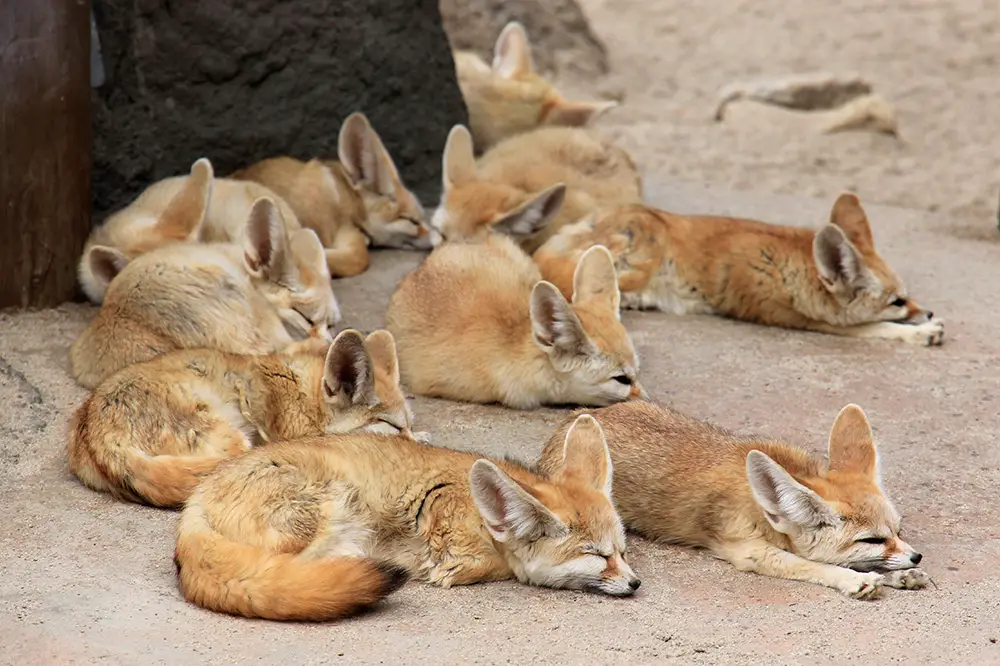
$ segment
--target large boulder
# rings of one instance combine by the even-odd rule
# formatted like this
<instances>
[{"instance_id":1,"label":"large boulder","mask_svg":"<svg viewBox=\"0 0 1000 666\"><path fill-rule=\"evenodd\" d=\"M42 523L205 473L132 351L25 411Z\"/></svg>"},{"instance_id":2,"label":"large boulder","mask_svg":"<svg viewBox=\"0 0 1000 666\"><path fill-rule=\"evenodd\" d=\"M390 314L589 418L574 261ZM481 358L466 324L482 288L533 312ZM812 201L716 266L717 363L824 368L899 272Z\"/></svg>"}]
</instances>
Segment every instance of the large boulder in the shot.
<instances>
[{"instance_id":1,"label":"large boulder","mask_svg":"<svg viewBox=\"0 0 1000 666\"><path fill-rule=\"evenodd\" d=\"M532 43L534 64L539 71L546 74L567 75L573 77L589 77L606 74L609 68L606 48L591 29L585 14L575 0L440 0L440 6L446 30L454 48L473 51L481 55L488 63L492 61L493 48L498 35L508 22L515 20L523 24Z\"/></svg>"},{"instance_id":2,"label":"large boulder","mask_svg":"<svg viewBox=\"0 0 1000 666\"><path fill-rule=\"evenodd\" d=\"M107 80L93 94L94 149L93 194L95 221L129 201L153 180L188 172L192 163L203 155L211 159L219 176L266 157L285 154L305 159L315 156L335 157L340 124L353 110L365 112L393 156L405 180L427 204L436 204L440 185L440 156L450 127L467 120L446 35L443 30L437 0L243 0L93 0Z\"/></svg>"}]
</instances>

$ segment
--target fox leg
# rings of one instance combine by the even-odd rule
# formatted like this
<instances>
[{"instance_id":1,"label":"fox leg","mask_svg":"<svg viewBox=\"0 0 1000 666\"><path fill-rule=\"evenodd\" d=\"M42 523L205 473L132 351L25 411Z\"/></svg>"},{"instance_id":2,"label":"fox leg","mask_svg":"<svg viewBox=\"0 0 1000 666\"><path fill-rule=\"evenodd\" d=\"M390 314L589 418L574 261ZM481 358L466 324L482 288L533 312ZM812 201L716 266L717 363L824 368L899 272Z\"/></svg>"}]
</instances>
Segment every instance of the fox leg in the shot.
<instances>
[{"instance_id":1,"label":"fox leg","mask_svg":"<svg viewBox=\"0 0 1000 666\"><path fill-rule=\"evenodd\" d=\"M862 338L874 338L891 339L924 346L936 346L942 344L944 332L943 321L935 319L919 324L905 324L893 322L880 322L851 326L837 326L816 322L812 322L806 327L814 331L843 336Z\"/></svg>"},{"instance_id":2,"label":"fox leg","mask_svg":"<svg viewBox=\"0 0 1000 666\"><path fill-rule=\"evenodd\" d=\"M368 246L365 236L356 228L351 225L346 225L336 233L331 247L325 248L325 256L332 277L337 278L354 276L363 272L368 268L370 261Z\"/></svg>"},{"instance_id":3,"label":"fox leg","mask_svg":"<svg viewBox=\"0 0 1000 666\"><path fill-rule=\"evenodd\" d=\"M813 583L836 589L846 596L857 599L873 599L880 595L882 585L887 582L882 574L871 572L864 573L829 564L810 561L762 541L752 541L717 545L713 550L715 555L728 561L739 570L774 577Z\"/></svg>"}]
</instances>

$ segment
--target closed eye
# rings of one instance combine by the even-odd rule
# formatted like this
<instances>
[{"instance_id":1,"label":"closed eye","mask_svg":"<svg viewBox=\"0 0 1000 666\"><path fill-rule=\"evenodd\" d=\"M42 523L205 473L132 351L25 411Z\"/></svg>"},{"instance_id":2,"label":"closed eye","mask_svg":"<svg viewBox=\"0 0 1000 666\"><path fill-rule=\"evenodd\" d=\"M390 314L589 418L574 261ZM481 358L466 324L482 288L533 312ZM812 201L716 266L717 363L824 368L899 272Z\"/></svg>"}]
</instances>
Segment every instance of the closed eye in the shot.
<instances>
[{"instance_id":1,"label":"closed eye","mask_svg":"<svg viewBox=\"0 0 1000 666\"><path fill-rule=\"evenodd\" d=\"M883 537L865 537L865 538L856 539L856 543L877 544L881 545L886 543L887 539Z\"/></svg>"},{"instance_id":2,"label":"closed eye","mask_svg":"<svg viewBox=\"0 0 1000 666\"><path fill-rule=\"evenodd\" d=\"M308 323L310 327L315 327L316 323L306 315L296 308L294 311L298 314Z\"/></svg>"},{"instance_id":3,"label":"closed eye","mask_svg":"<svg viewBox=\"0 0 1000 666\"><path fill-rule=\"evenodd\" d=\"M900 297L896 297L890 304L890 306L895 307L906 307L907 303L906 299Z\"/></svg>"},{"instance_id":4,"label":"closed eye","mask_svg":"<svg viewBox=\"0 0 1000 666\"><path fill-rule=\"evenodd\" d=\"M621 374L613 377L612 376L612 380L624 385L632 385L632 379L626 375Z\"/></svg>"},{"instance_id":5,"label":"closed eye","mask_svg":"<svg viewBox=\"0 0 1000 666\"><path fill-rule=\"evenodd\" d=\"M586 547L583 549L583 553L589 555L593 555L607 559L613 558L613 553L603 552L599 549L594 547Z\"/></svg>"}]
</instances>

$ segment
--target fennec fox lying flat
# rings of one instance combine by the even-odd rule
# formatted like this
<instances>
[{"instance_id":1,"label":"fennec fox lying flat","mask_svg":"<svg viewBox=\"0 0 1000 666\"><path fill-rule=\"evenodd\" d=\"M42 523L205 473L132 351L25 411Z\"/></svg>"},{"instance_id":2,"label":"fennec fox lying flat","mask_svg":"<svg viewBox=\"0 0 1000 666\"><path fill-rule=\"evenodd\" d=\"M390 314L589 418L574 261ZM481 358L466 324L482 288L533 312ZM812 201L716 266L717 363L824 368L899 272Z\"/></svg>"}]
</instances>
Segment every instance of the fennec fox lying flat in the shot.
<instances>
[{"instance_id":1,"label":"fennec fox lying flat","mask_svg":"<svg viewBox=\"0 0 1000 666\"><path fill-rule=\"evenodd\" d=\"M223 463L197 487L181 514L175 557L181 592L187 600L214 611L279 620L334 620L371 605L401 585L408 576L444 587L515 578L524 583L549 587L587 590L615 596L630 596L640 583L624 559L626 545L622 525L610 500L611 465L601 431L592 418L584 416L566 435L561 462L551 465L552 473L542 478L514 462L434 447L399 436L347 435L268 445Z\"/></svg>"},{"instance_id":2,"label":"fennec fox lying flat","mask_svg":"<svg viewBox=\"0 0 1000 666\"><path fill-rule=\"evenodd\" d=\"M289 157L267 159L233 174L232 178L259 182L285 199L303 225L316 231L325 248L331 274L336 278L356 275L364 271L369 263L368 246L413 249L430 249L431 240L425 212L417 197L404 186L392 159L381 140L362 113L353 113L345 120L340 131L338 147L339 162L315 159L305 162Z\"/></svg>"},{"instance_id":3,"label":"fennec fox lying flat","mask_svg":"<svg viewBox=\"0 0 1000 666\"><path fill-rule=\"evenodd\" d=\"M124 368L101 384L77 411L70 427L68 450L70 469L84 484L94 490L108 492L119 499L162 507L178 507L186 500L200 479L226 458L237 455L260 443L363 430L373 432L411 436L411 414L400 386L393 338L387 331L377 331L365 338L354 329L341 332L324 355L317 350L294 354L236 355L209 349L181 350Z\"/></svg>"},{"instance_id":4,"label":"fennec fox lying flat","mask_svg":"<svg viewBox=\"0 0 1000 666\"><path fill-rule=\"evenodd\" d=\"M313 335L330 340L329 328L339 321L340 315L322 248L314 232L304 228L288 236L275 203L266 198L256 201L250 212L242 245L231 244L173 243L128 261L111 283L100 311L71 348L72 373L85 388L93 388L119 369L173 350L207 347L238 354L264 354L285 350L293 341ZM91 262L125 260L109 248L93 247L89 254Z\"/></svg>"},{"instance_id":5,"label":"fennec fox lying flat","mask_svg":"<svg viewBox=\"0 0 1000 666\"><path fill-rule=\"evenodd\" d=\"M916 566L923 557L900 538L900 516L881 488L877 453L868 421L861 408L850 404L839 413L829 438L829 465L796 447L772 440L735 436L723 430L652 404L639 402L613 406L591 412L604 428L614 465L614 501L627 528L652 539L706 549L744 571L825 585L853 598L866 599L876 596L883 585L908 589L924 587L930 578ZM567 419L543 450L538 467L542 472L558 465L560 443L572 419Z\"/></svg>"},{"instance_id":6,"label":"fennec fox lying flat","mask_svg":"<svg viewBox=\"0 0 1000 666\"><path fill-rule=\"evenodd\" d=\"M608 110L617 106L617 102L599 102L567 101L547 80L536 73L533 63L530 43L524 27L519 22L511 21L503 29L495 43L492 67L473 52L460 50L454 52L457 78L468 109L470 128L478 150L486 150L505 138L534 129L539 126L584 126Z\"/></svg>"},{"instance_id":7,"label":"fennec fox lying flat","mask_svg":"<svg viewBox=\"0 0 1000 666\"><path fill-rule=\"evenodd\" d=\"M446 243L434 250L425 262L403 279L390 301L386 325L396 339L404 385L417 394L480 403L498 402L514 408L531 409L544 404L604 405L646 395L637 379L638 360L627 332L619 319L619 294L610 255L604 247L595 247L582 255L575 273L575 294L570 304L551 284L544 282L530 258L508 237L494 236L479 244Z\"/></svg>"},{"instance_id":8,"label":"fennec fox lying flat","mask_svg":"<svg viewBox=\"0 0 1000 666\"><path fill-rule=\"evenodd\" d=\"M475 161L471 135L463 125L456 125L449 134L443 156L443 192L441 204L432 218L432 225L443 239L479 241L494 231L513 236L531 253L564 224L575 221L601 207L639 202L642 198L641 178L634 163L625 151L593 133L580 128L550 127L515 136L498 144Z\"/></svg>"},{"instance_id":9,"label":"fennec fox lying flat","mask_svg":"<svg viewBox=\"0 0 1000 666\"><path fill-rule=\"evenodd\" d=\"M922 345L942 344L944 324L908 298L905 284L876 251L869 221L855 194L842 194L834 203L829 224L817 232L810 229L778 226L745 219L676 215L639 205L617 208L565 226L532 256L545 279L555 283L568 298L572 293L572 271L579 256L594 243L605 244L614 255L625 308L657 309L677 314L712 313L756 323L849 336L895 339Z\"/></svg>"},{"instance_id":10,"label":"fennec fox lying flat","mask_svg":"<svg viewBox=\"0 0 1000 666\"><path fill-rule=\"evenodd\" d=\"M131 204L110 216L106 221L91 232L81 257L78 273L82 288L92 302L99 304L103 301L108 285L128 261L150 251L172 243L187 241L218 242L242 242L242 235L251 206L260 198L270 198L280 209L281 218L290 233L298 230L300 225L294 213L281 198L261 184L214 178L212 165L207 158L201 158L192 165L190 175L167 178L151 185ZM94 247L114 250L112 254L102 253L102 260L92 261L91 252Z\"/></svg>"}]
</instances>

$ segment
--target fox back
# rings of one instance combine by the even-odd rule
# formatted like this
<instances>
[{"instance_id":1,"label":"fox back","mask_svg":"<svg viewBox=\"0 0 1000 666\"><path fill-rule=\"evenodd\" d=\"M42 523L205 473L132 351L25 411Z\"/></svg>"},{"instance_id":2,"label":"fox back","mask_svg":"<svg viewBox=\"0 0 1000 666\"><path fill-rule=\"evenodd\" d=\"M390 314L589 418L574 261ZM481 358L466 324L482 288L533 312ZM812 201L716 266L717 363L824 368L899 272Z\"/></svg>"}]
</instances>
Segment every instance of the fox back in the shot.
<instances>
[{"instance_id":1,"label":"fox back","mask_svg":"<svg viewBox=\"0 0 1000 666\"><path fill-rule=\"evenodd\" d=\"M245 354L272 353L312 334L329 337L328 328L341 318L320 243L312 230L300 230L288 237L277 209L269 199L260 199L251 209L242 245L228 244L176 243L142 255L126 264L109 286L104 302L95 318L74 343L71 352L73 374L81 385L92 389L112 373L132 363L148 360L167 351L204 347ZM124 261L113 249L94 246L89 255L92 262Z\"/></svg>"},{"instance_id":2,"label":"fox back","mask_svg":"<svg viewBox=\"0 0 1000 666\"><path fill-rule=\"evenodd\" d=\"M473 157L472 140L467 129L460 125L450 131L443 156L443 199L431 222L444 239L480 241L492 232L510 235L522 242L526 251L533 252L564 224L574 221L603 206L619 205L640 201L642 197L641 178L634 163L625 151L586 129L548 126L506 139L489 150L477 162Z\"/></svg>"},{"instance_id":3,"label":"fox back","mask_svg":"<svg viewBox=\"0 0 1000 666\"><path fill-rule=\"evenodd\" d=\"M506 138L535 129L540 126L585 126L608 110L617 106L616 102L567 101L551 83L537 73L534 67L529 40L523 26L517 22L510 22L502 30L495 44L492 65L486 63L477 54L467 51L455 51L454 57L458 82L468 109L470 127L477 149L484 151Z\"/></svg>"},{"instance_id":4,"label":"fox back","mask_svg":"<svg viewBox=\"0 0 1000 666\"><path fill-rule=\"evenodd\" d=\"M753 437L742 437L653 404L637 402L611 406L591 413L604 428L615 470L614 501L627 527L652 539L718 551L733 543L762 540L807 559L863 571L912 568L920 557L899 536L900 516L881 488L872 433L864 413L854 405L843 408L830 432L828 464L787 443ZM573 420L568 418L547 444L538 462L543 472L558 460L559 441Z\"/></svg>"},{"instance_id":5,"label":"fox back","mask_svg":"<svg viewBox=\"0 0 1000 666\"><path fill-rule=\"evenodd\" d=\"M644 394L637 380L638 360L627 332L619 319L617 282L607 250L597 247L582 257L575 272L578 292L570 304L551 284L543 282L535 264L509 237L495 236L480 244L447 243L435 249L424 263L403 279L390 301L386 325L396 339L404 384L418 394L481 403L500 402L512 407L533 408L542 404L565 403L603 405Z\"/></svg>"},{"instance_id":6,"label":"fox back","mask_svg":"<svg viewBox=\"0 0 1000 666\"><path fill-rule=\"evenodd\" d=\"M590 590L616 596L630 595L640 584L625 560L625 534L610 499L612 468L599 426L588 416L568 432L560 461L550 476L540 476L518 464L430 446L400 437L353 435L287 442L257 449L224 464L200 484L184 508L179 525L175 558L181 591L187 600L219 612L283 620L329 620L347 616L384 596L409 576L445 587L512 578L539 586Z\"/></svg>"}]
</instances>

